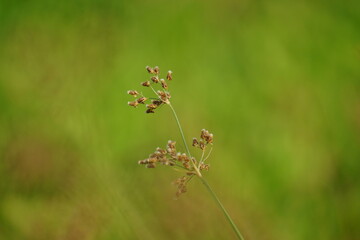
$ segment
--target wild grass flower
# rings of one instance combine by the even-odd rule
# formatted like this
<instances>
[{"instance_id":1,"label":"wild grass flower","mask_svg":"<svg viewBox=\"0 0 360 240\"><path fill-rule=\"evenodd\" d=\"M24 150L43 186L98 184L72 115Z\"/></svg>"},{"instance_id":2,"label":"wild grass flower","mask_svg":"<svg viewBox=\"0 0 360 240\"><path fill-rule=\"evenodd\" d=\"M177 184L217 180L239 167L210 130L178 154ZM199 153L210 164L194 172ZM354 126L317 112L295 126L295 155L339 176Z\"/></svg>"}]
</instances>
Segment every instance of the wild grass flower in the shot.
<instances>
[{"instance_id":1,"label":"wild grass flower","mask_svg":"<svg viewBox=\"0 0 360 240\"><path fill-rule=\"evenodd\" d=\"M141 83L142 87L149 87L155 96L149 97L145 97L142 92L139 92L135 90L129 90L127 93L138 99L133 101L129 101L128 105L136 108L140 105L144 105L146 109L145 113L155 113L160 106L167 105L171 108L179 129L184 145L186 149L186 153L177 150L175 141L169 140L164 148L157 147L155 151L149 155L146 159L138 161L138 164L144 165L148 168L156 168L157 165L163 165L185 174L172 183L177 186L176 197L178 197L187 191L187 184L194 176L199 178L208 190L225 215L232 227L238 239L243 239L242 235L226 210L208 183L204 178L202 174L203 171L208 171L211 165L204 163L209 157L212 150L214 135L205 129L201 129L199 139L193 137L192 146L199 149L201 152L201 156L198 160L192 156L188 146L179 120L174 108L170 102L171 96L169 89L168 81L173 80L172 71L168 71L166 75L166 80L159 77L160 71L158 66L152 68L148 66L146 68L147 72L151 75L150 79Z\"/></svg>"}]
</instances>

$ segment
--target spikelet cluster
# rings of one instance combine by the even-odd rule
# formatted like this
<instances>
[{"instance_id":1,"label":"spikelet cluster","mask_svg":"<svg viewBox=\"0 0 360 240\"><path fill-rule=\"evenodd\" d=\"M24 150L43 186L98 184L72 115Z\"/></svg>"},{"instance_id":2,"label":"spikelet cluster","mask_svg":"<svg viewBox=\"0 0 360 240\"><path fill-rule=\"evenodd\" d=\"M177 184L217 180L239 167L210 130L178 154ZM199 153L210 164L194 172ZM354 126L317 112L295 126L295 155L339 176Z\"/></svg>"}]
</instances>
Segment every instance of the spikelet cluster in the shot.
<instances>
[{"instance_id":1,"label":"spikelet cluster","mask_svg":"<svg viewBox=\"0 0 360 240\"><path fill-rule=\"evenodd\" d=\"M145 159L138 161L138 164L144 165L148 168L155 168L159 165L167 166L175 170L183 173L184 175L173 182L177 187L176 197L178 197L187 191L187 184L195 175L202 177L201 171L208 171L210 166L205 163L211 153L213 141L213 134L204 129L201 131L199 140L193 137L192 146L202 150L201 159L200 157L198 162L194 157L190 156L190 152L186 153L177 150L175 141L169 140L164 148L159 147ZM168 91L168 81L173 80L172 71L167 71L166 80L160 77L160 71L159 67L151 67L147 66L146 69L151 76L148 80L141 83L143 87L151 88L155 96L154 98L146 97L141 93L135 90L129 90L127 93L137 99L128 103L128 105L136 108L141 104L146 106L146 113L154 113L160 106L170 104L171 95ZM156 91L156 86L161 89ZM208 146L211 146L210 150L208 152Z\"/></svg>"},{"instance_id":2,"label":"spikelet cluster","mask_svg":"<svg viewBox=\"0 0 360 240\"><path fill-rule=\"evenodd\" d=\"M151 75L149 79L145 81L140 83L142 87L148 87L152 89L156 96L151 98L147 98L141 93L135 90L130 90L126 93L135 97L140 96L140 98L128 102L128 105L136 108L140 104L144 104L146 108L146 113L155 113L155 110L159 108L162 104L170 104L170 100L171 96L168 91L168 85L167 81L171 81L173 77L172 78L172 73L170 70L167 72L166 79L160 78L160 70L158 66L152 68L148 66L146 68L147 72ZM160 86L161 90L155 90L156 86Z\"/></svg>"},{"instance_id":3,"label":"spikelet cluster","mask_svg":"<svg viewBox=\"0 0 360 240\"><path fill-rule=\"evenodd\" d=\"M193 166L190 163L190 161L196 162L195 158L190 158L186 153L182 153L177 151L175 146L177 142L169 140L165 148L164 149L160 148L161 147L156 148L155 152L150 154L148 158L143 160L138 161L138 163L144 165L148 168L155 168L157 164L165 165L170 166L175 166L180 167L185 170L186 170L187 173L192 173L194 170Z\"/></svg>"},{"instance_id":4,"label":"spikelet cluster","mask_svg":"<svg viewBox=\"0 0 360 240\"><path fill-rule=\"evenodd\" d=\"M179 197L182 194L186 192L187 192L187 188L186 186L187 182L192 178L188 176L183 176L179 178L174 181L173 184L177 186L177 191L175 195L177 196L175 197Z\"/></svg>"},{"instance_id":5,"label":"spikelet cluster","mask_svg":"<svg viewBox=\"0 0 360 240\"><path fill-rule=\"evenodd\" d=\"M154 168L158 165L164 165L172 167L176 170L185 173L185 176L182 177L173 182L177 187L176 197L179 197L183 193L187 191L186 185L188 181L190 181L193 176L197 174L195 167L197 167L199 171L208 171L210 167L209 165L204 163L209 156L211 152L210 151L205 159L203 154L199 162L193 157L187 156L189 155L176 150L176 141L169 140L165 148L156 148L155 152L151 153L148 158L138 161L138 164L144 165L148 168ZM206 149L208 145L212 145L213 141L213 135L206 130L204 128L201 132L200 138L199 142L195 137L193 140L193 146L199 148L205 153Z\"/></svg>"},{"instance_id":6,"label":"spikelet cluster","mask_svg":"<svg viewBox=\"0 0 360 240\"><path fill-rule=\"evenodd\" d=\"M204 151L209 144L212 145L213 141L213 134L211 133L209 133L209 131L205 129L202 129L201 132L200 138L199 142L197 138L193 138L192 146L199 148Z\"/></svg>"}]
</instances>

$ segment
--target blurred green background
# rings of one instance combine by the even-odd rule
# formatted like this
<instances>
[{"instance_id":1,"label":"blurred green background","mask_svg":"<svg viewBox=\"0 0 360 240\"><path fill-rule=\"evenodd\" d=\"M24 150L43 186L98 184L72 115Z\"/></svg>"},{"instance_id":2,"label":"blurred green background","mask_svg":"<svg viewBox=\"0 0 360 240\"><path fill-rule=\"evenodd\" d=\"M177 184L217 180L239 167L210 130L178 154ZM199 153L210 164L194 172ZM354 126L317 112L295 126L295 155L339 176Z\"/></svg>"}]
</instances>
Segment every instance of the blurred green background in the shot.
<instances>
[{"instance_id":1,"label":"blurred green background","mask_svg":"<svg viewBox=\"0 0 360 240\"><path fill-rule=\"evenodd\" d=\"M159 66L163 73L171 68L175 78L170 84L173 104L176 108L188 139L198 136L202 128L208 129L216 135L213 154L210 160L211 168L205 175L247 239L360 239L360 3L356 1L270 1L256 0L108 1L49 1L1 0L0 8L0 240L37 239L233 239L235 235L211 197L199 181L190 181L188 193L174 201L175 186L170 183L182 175L165 167L146 169L136 164L138 160L146 158L156 147L165 145L168 139L177 140L180 150L185 151L169 107L164 107L155 114L146 115L143 108L133 109L125 104L132 98L125 91L140 88L139 82L147 80L146 65Z\"/></svg>"}]
</instances>

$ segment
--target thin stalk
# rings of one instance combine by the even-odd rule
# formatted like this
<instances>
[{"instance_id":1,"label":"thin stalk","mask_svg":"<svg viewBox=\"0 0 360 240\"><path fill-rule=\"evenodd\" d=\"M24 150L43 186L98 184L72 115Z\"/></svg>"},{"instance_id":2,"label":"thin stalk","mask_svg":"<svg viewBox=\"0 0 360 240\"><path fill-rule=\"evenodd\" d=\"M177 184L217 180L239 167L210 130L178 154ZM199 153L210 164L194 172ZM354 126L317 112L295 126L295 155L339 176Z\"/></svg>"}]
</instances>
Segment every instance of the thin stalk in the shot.
<instances>
[{"instance_id":1,"label":"thin stalk","mask_svg":"<svg viewBox=\"0 0 360 240\"><path fill-rule=\"evenodd\" d=\"M169 104L170 107L176 120L178 127L182 137L182 139L184 143L186 149L189 156L190 158L191 156L191 154L187 144L186 141L181 125L177 115L175 111L175 110L171 104Z\"/></svg>"},{"instance_id":2,"label":"thin stalk","mask_svg":"<svg viewBox=\"0 0 360 240\"><path fill-rule=\"evenodd\" d=\"M199 169L201 164L202 163L205 152L205 148L204 150L203 148L202 153L198 166Z\"/></svg>"},{"instance_id":3,"label":"thin stalk","mask_svg":"<svg viewBox=\"0 0 360 240\"><path fill-rule=\"evenodd\" d=\"M235 232L238 239L243 240L245 240L244 239L242 235L234 222L219 199L208 183L204 178L200 177L200 179L207 189L211 194L213 198L221 209L226 217L228 221L232 227L234 231Z\"/></svg>"},{"instance_id":4,"label":"thin stalk","mask_svg":"<svg viewBox=\"0 0 360 240\"><path fill-rule=\"evenodd\" d=\"M206 159L203 159L202 163L204 163L209 157L212 151L213 147L211 147L209 152L208 155L204 158Z\"/></svg>"},{"instance_id":5,"label":"thin stalk","mask_svg":"<svg viewBox=\"0 0 360 240\"><path fill-rule=\"evenodd\" d=\"M157 97L160 98L160 97L152 86L150 84L150 87Z\"/></svg>"},{"instance_id":6,"label":"thin stalk","mask_svg":"<svg viewBox=\"0 0 360 240\"><path fill-rule=\"evenodd\" d=\"M196 171L198 176L207 189L210 193L213 198L223 212L234 231L236 235L239 240L244 240L243 236L242 235L234 222L219 199L208 183L202 176L199 170L193 162L194 161L190 161L193 163L194 168ZM170 107L176 120L178 127L182 137L182 139L188 154L191 159L191 154L187 144L186 141L180 122L174 109L172 105L168 104Z\"/></svg>"},{"instance_id":7,"label":"thin stalk","mask_svg":"<svg viewBox=\"0 0 360 240\"><path fill-rule=\"evenodd\" d=\"M198 176L200 177L202 176L199 170L195 164L192 160L191 154L187 144L186 141L181 125L177 115L172 105L170 104L168 104L170 107L176 120L178 127L182 137L183 142L187 151L188 155L189 156L191 160L190 161L192 164Z\"/></svg>"}]
</instances>

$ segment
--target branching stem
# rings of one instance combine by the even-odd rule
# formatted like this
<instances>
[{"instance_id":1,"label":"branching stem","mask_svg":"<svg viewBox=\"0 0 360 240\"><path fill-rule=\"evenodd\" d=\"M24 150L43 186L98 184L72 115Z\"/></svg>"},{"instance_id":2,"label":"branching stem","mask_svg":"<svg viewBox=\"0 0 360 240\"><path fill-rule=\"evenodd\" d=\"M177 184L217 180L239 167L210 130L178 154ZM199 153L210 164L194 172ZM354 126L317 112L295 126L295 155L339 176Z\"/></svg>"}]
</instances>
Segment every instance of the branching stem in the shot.
<instances>
[{"instance_id":1,"label":"branching stem","mask_svg":"<svg viewBox=\"0 0 360 240\"><path fill-rule=\"evenodd\" d=\"M200 172L199 169L192 160L191 161L197 174L197 175L210 193L213 198L222 211L223 212L234 231L236 235L239 240L244 240L243 236L242 235L234 222L217 196L208 183L203 177ZM191 155L191 154L187 144L186 141L180 122L176 113L172 105L168 104L170 107L172 111L178 126L184 144L188 154L191 160Z\"/></svg>"},{"instance_id":2,"label":"branching stem","mask_svg":"<svg viewBox=\"0 0 360 240\"><path fill-rule=\"evenodd\" d=\"M185 138L181 125L177 115L172 105L170 104L168 104L170 107L176 120L178 127L182 137L183 142L187 151L187 153L190 159L191 159L190 161L192 164L196 172L199 177L203 177L202 176L198 168L192 160L192 157Z\"/></svg>"}]
</instances>

